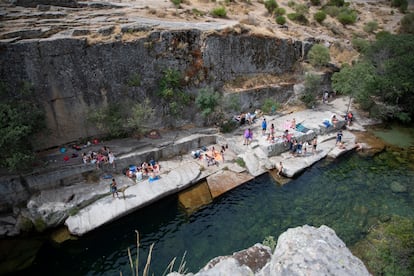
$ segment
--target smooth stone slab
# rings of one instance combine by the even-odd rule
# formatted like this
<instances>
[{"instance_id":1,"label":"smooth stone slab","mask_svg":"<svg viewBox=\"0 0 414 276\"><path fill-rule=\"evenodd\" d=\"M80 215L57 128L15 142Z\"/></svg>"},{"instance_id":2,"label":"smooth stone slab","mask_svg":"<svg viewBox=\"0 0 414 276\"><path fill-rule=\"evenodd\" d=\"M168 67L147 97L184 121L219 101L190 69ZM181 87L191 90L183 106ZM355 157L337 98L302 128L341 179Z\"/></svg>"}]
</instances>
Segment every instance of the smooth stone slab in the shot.
<instances>
[{"instance_id":1,"label":"smooth stone slab","mask_svg":"<svg viewBox=\"0 0 414 276\"><path fill-rule=\"evenodd\" d=\"M254 178L253 176L246 173L237 173L230 171L226 170L224 171L220 171L208 177L207 176L207 181L212 197L215 198L221 195L226 192L235 188Z\"/></svg>"},{"instance_id":2,"label":"smooth stone slab","mask_svg":"<svg viewBox=\"0 0 414 276\"><path fill-rule=\"evenodd\" d=\"M166 174L161 176L161 178L151 183L147 180L138 183L138 184L128 187L125 191L125 200L120 192L118 198L113 198L111 194L95 202L91 205L81 210L75 215L69 217L65 222L70 232L75 235L82 235L107 223L125 215L137 209L147 205L159 199L168 195L173 194L190 186L199 175L200 173L199 165L193 162L188 162ZM124 187L118 187L120 190Z\"/></svg>"}]
</instances>

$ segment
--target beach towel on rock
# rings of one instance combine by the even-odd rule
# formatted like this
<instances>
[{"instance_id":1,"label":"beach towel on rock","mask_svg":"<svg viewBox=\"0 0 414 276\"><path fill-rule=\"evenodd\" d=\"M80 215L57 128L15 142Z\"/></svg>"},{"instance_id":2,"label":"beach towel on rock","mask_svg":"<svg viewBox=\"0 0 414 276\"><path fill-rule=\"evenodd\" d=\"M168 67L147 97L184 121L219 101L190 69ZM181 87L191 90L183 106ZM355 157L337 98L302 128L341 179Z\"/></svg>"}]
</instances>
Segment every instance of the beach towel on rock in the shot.
<instances>
[{"instance_id":1,"label":"beach towel on rock","mask_svg":"<svg viewBox=\"0 0 414 276\"><path fill-rule=\"evenodd\" d=\"M306 127L299 123L299 124L296 125L296 130L303 133L307 133L310 129L306 128Z\"/></svg>"}]
</instances>

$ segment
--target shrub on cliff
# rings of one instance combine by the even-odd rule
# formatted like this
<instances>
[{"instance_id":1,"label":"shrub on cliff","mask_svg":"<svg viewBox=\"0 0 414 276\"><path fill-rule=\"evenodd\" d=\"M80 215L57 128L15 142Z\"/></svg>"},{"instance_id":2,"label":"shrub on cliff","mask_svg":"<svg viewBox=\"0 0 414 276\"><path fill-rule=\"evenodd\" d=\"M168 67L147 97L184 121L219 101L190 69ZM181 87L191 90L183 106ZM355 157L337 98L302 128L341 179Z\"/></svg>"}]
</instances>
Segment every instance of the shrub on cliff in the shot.
<instances>
[{"instance_id":1,"label":"shrub on cliff","mask_svg":"<svg viewBox=\"0 0 414 276\"><path fill-rule=\"evenodd\" d=\"M280 25L284 25L286 22L286 18L284 16L280 15L281 16L277 16L276 19L276 23Z\"/></svg>"},{"instance_id":2,"label":"shrub on cliff","mask_svg":"<svg viewBox=\"0 0 414 276\"><path fill-rule=\"evenodd\" d=\"M203 118L207 119L207 124L209 124L210 120L214 113L219 102L220 98L220 93L216 92L211 88L207 87L207 88L200 89L199 93L195 100L197 107L201 110L201 114Z\"/></svg>"},{"instance_id":3,"label":"shrub on cliff","mask_svg":"<svg viewBox=\"0 0 414 276\"><path fill-rule=\"evenodd\" d=\"M412 34L414 34L414 13L408 13L410 14L406 14L401 20L400 34L401 33Z\"/></svg>"},{"instance_id":4,"label":"shrub on cliff","mask_svg":"<svg viewBox=\"0 0 414 276\"><path fill-rule=\"evenodd\" d=\"M314 18L318 23L322 23L326 18L326 13L323 11L319 11L314 14Z\"/></svg>"},{"instance_id":5,"label":"shrub on cliff","mask_svg":"<svg viewBox=\"0 0 414 276\"><path fill-rule=\"evenodd\" d=\"M304 88L304 92L301 98L301 99L305 104L308 108L312 108L316 106L317 102L317 98L321 81L321 77L318 75L310 73L309 73L305 75Z\"/></svg>"},{"instance_id":6,"label":"shrub on cliff","mask_svg":"<svg viewBox=\"0 0 414 276\"><path fill-rule=\"evenodd\" d=\"M34 159L34 152L32 146L34 140L35 134L42 132L46 128L45 119L45 113L42 107L39 105L31 85L27 82L23 82L19 91L10 91L4 84L0 83L0 98L2 99L0 103L0 150L1 154L0 163L0 167L6 168L10 171L15 171L30 168Z\"/></svg>"},{"instance_id":7,"label":"shrub on cliff","mask_svg":"<svg viewBox=\"0 0 414 276\"><path fill-rule=\"evenodd\" d=\"M182 73L174 69L169 68L169 69L164 70L164 74L160 81L159 94L163 111L163 115L169 116L176 117L181 113L184 107L190 103L191 99L190 95L183 91L182 78Z\"/></svg>"},{"instance_id":8,"label":"shrub on cliff","mask_svg":"<svg viewBox=\"0 0 414 276\"><path fill-rule=\"evenodd\" d=\"M122 104L118 103L114 103L107 106L97 109L92 110L88 113L87 118L88 121L93 124L101 131L108 135L108 138L115 138L124 137L129 134L126 124L128 116L128 110L130 109L125 107L129 105L126 103Z\"/></svg>"},{"instance_id":9,"label":"shrub on cliff","mask_svg":"<svg viewBox=\"0 0 414 276\"><path fill-rule=\"evenodd\" d=\"M337 16L338 21L343 25L349 25L355 23L357 19L357 15L356 11L353 10L348 8L342 8Z\"/></svg>"},{"instance_id":10,"label":"shrub on cliff","mask_svg":"<svg viewBox=\"0 0 414 276\"><path fill-rule=\"evenodd\" d=\"M406 0L391 0L391 5L392 7L396 7L399 8L400 12L405 13L407 11L408 5L408 1Z\"/></svg>"},{"instance_id":11,"label":"shrub on cliff","mask_svg":"<svg viewBox=\"0 0 414 276\"><path fill-rule=\"evenodd\" d=\"M316 45L313 45L309 52L307 56L310 63L314 66L324 66L328 64L330 60L330 58L329 49L323 45L319 44L314 44Z\"/></svg>"},{"instance_id":12,"label":"shrub on cliff","mask_svg":"<svg viewBox=\"0 0 414 276\"><path fill-rule=\"evenodd\" d=\"M227 12L224 6L220 6L215 8L211 11L211 14L216 17L222 17L222 18L227 16Z\"/></svg>"},{"instance_id":13,"label":"shrub on cliff","mask_svg":"<svg viewBox=\"0 0 414 276\"><path fill-rule=\"evenodd\" d=\"M375 21L370 21L368 22L364 25L363 30L368 33L374 33L378 28L378 23Z\"/></svg>"},{"instance_id":14,"label":"shrub on cliff","mask_svg":"<svg viewBox=\"0 0 414 276\"><path fill-rule=\"evenodd\" d=\"M275 9L279 6L278 5L276 1L274 0L266 0L264 3L264 5L267 10L270 14L273 14Z\"/></svg>"}]
</instances>

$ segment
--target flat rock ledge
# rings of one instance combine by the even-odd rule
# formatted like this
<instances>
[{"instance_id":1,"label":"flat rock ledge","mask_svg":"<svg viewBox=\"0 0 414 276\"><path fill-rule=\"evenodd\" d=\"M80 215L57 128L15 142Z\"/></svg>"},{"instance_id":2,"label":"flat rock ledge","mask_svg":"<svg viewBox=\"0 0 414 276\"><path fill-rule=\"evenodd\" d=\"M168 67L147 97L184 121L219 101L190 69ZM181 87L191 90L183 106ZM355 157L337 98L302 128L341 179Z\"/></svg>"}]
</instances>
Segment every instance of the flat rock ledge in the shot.
<instances>
[{"instance_id":1,"label":"flat rock ledge","mask_svg":"<svg viewBox=\"0 0 414 276\"><path fill-rule=\"evenodd\" d=\"M164 175L159 179L150 183L148 179L131 186L123 186L119 188L120 192L118 193L119 197L105 197L95 202L89 206L80 210L77 214L70 216L66 219L65 223L71 233L75 235L82 235L102 225L112 221L124 215L149 204L161 198L184 189L191 185L196 181L200 174L200 169L197 164L188 162L184 164L180 167Z\"/></svg>"},{"instance_id":2,"label":"flat rock ledge","mask_svg":"<svg viewBox=\"0 0 414 276\"><path fill-rule=\"evenodd\" d=\"M184 276L188 276L192 275L197 276L234 275L242 276L246 275L269 276L274 276L307 275L311 276L328 275L357 275L361 276L370 275L362 261L353 255L342 240L336 235L335 231L324 225L318 228L311 226L306 225L289 229L280 235L273 255L270 248L261 244L256 244L248 249L237 252L230 256L225 256L217 257L212 260L196 274L189 273ZM175 272L167 275L172 276L184 275Z\"/></svg>"}]
</instances>

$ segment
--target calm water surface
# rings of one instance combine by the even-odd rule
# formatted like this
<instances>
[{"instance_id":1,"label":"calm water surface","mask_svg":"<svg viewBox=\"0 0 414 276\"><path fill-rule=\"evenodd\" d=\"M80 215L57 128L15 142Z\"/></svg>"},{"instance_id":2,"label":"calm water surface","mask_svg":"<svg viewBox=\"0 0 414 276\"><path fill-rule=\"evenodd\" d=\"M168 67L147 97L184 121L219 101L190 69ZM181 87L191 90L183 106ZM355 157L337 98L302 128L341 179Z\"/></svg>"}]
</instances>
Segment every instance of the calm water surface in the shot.
<instances>
[{"instance_id":1,"label":"calm water surface","mask_svg":"<svg viewBox=\"0 0 414 276\"><path fill-rule=\"evenodd\" d=\"M150 245L155 242L150 270L156 275L162 275L169 262L176 256L178 264L186 251L185 261L189 272L196 272L212 258L221 255L227 255L251 246L270 235L276 238L286 229L307 224L317 226L324 224L334 229L339 237L349 246L362 238L372 224L376 223L380 217L395 214L407 217L414 217L414 191L413 184L414 174L412 164L400 153L385 152L374 157L363 157L356 154L350 154L336 161L322 161L309 169L297 179L281 187L267 174L232 191L217 199L211 204L190 215L180 208L176 196L172 196L87 235L76 241L68 241L61 245L47 245L42 248L34 266L27 273L41 273L47 275L119 275L120 270L125 275L130 275L127 247L131 248L132 254L136 254L136 230L140 231L140 272L144 266ZM407 193L393 193L389 185L395 181L407 187Z\"/></svg>"}]
</instances>

